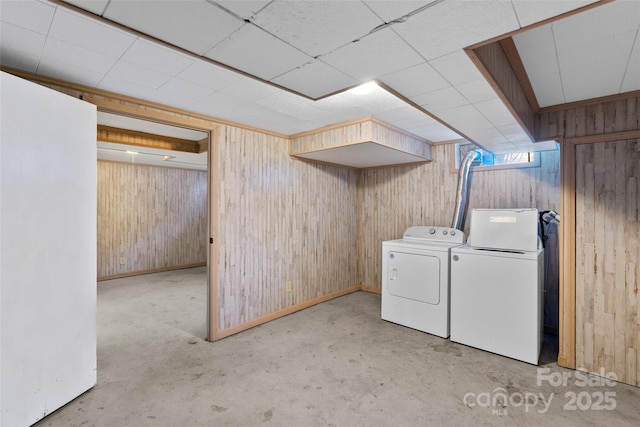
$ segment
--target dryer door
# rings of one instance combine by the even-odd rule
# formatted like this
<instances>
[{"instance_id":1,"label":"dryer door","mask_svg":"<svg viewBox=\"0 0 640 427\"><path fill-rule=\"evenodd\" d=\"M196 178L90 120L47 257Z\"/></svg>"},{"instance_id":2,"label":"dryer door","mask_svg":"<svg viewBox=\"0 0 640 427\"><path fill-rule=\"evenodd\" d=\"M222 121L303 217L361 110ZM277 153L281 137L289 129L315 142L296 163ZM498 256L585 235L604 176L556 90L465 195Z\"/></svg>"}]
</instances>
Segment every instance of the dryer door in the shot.
<instances>
[{"instance_id":1,"label":"dryer door","mask_svg":"<svg viewBox=\"0 0 640 427\"><path fill-rule=\"evenodd\" d=\"M392 295L436 305L440 303L440 259L435 256L393 251L388 252L387 268L387 275L386 279L388 292Z\"/></svg>"}]
</instances>

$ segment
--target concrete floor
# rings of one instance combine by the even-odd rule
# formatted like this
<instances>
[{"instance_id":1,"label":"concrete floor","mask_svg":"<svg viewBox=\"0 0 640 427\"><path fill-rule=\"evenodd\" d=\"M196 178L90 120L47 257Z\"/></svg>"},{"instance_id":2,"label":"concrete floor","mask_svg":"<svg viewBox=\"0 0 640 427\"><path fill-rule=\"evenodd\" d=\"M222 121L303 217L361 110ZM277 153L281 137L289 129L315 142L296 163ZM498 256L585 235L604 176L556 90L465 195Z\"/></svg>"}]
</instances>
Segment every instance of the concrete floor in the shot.
<instances>
[{"instance_id":1,"label":"concrete floor","mask_svg":"<svg viewBox=\"0 0 640 427\"><path fill-rule=\"evenodd\" d=\"M306 426L381 426L470 425L619 426L640 425L640 389L622 384L580 386L584 380L575 371L563 369L552 362L554 349L547 346L540 368L488 353L380 320L380 295L360 292L337 298L212 344L203 340L206 293L204 267L101 282L98 287L98 386L39 422L37 426ZM565 385L550 384L565 375Z\"/></svg>"}]
</instances>

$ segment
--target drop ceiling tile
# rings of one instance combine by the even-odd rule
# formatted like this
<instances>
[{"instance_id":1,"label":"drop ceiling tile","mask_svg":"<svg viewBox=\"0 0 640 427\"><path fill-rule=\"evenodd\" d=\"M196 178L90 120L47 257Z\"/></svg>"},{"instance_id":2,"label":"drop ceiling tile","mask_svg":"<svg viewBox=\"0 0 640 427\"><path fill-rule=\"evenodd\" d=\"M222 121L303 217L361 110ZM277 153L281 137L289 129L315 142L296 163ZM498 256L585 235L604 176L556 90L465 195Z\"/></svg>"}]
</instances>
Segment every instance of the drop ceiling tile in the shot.
<instances>
[{"instance_id":1,"label":"drop ceiling tile","mask_svg":"<svg viewBox=\"0 0 640 427\"><path fill-rule=\"evenodd\" d=\"M424 108L428 111L433 112L454 107L470 104L454 87L446 88L412 97L411 100Z\"/></svg>"},{"instance_id":2,"label":"drop ceiling tile","mask_svg":"<svg viewBox=\"0 0 640 427\"><path fill-rule=\"evenodd\" d=\"M471 137L470 132L479 129L485 129L494 127L473 105L465 105L456 107L440 111L435 115L461 132L467 134Z\"/></svg>"},{"instance_id":3,"label":"drop ceiling tile","mask_svg":"<svg viewBox=\"0 0 640 427\"><path fill-rule=\"evenodd\" d=\"M0 3L0 21L10 23L16 26L42 34L47 34L53 18L55 10L54 6L37 1L12 1L2 0Z\"/></svg>"},{"instance_id":4,"label":"drop ceiling tile","mask_svg":"<svg viewBox=\"0 0 640 427\"><path fill-rule=\"evenodd\" d=\"M3 66L31 72L36 72L39 60L39 56L27 54L20 50L0 46L0 64Z\"/></svg>"},{"instance_id":5,"label":"drop ceiling tile","mask_svg":"<svg viewBox=\"0 0 640 427\"><path fill-rule=\"evenodd\" d=\"M429 62L431 66L443 76L450 84L455 86L484 78L468 56L463 50L460 50L433 60Z\"/></svg>"},{"instance_id":6,"label":"drop ceiling tile","mask_svg":"<svg viewBox=\"0 0 640 427\"><path fill-rule=\"evenodd\" d=\"M313 60L311 57L251 24L246 24L241 28L211 50L207 52L205 56L227 65L263 79L269 80L286 72Z\"/></svg>"},{"instance_id":7,"label":"drop ceiling tile","mask_svg":"<svg viewBox=\"0 0 640 427\"><path fill-rule=\"evenodd\" d=\"M536 74L528 75L537 100L540 107L561 104L566 102L562 85L562 81L559 72L555 73L549 74Z\"/></svg>"},{"instance_id":8,"label":"drop ceiling tile","mask_svg":"<svg viewBox=\"0 0 640 427\"><path fill-rule=\"evenodd\" d=\"M236 0L227 0L225 1L216 1L215 3L219 4L219 5L244 19L249 19L262 9L269 4L271 0L244 0L240 1Z\"/></svg>"},{"instance_id":9,"label":"drop ceiling tile","mask_svg":"<svg viewBox=\"0 0 640 427\"><path fill-rule=\"evenodd\" d=\"M38 58L41 54L45 43L45 35L7 23L3 23L0 27L0 45L4 49L9 49L13 51Z\"/></svg>"},{"instance_id":10,"label":"drop ceiling tile","mask_svg":"<svg viewBox=\"0 0 640 427\"><path fill-rule=\"evenodd\" d=\"M68 64L42 58L39 62L37 69L37 73L51 77L84 85L94 87L99 83L104 76L104 74L83 68L76 67Z\"/></svg>"},{"instance_id":11,"label":"drop ceiling tile","mask_svg":"<svg viewBox=\"0 0 640 427\"><path fill-rule=\"evenodd\" d=\"M191 83L178 78L173 78L165 83L159 90L160 92L164 92L185 98L193 102L203 98L213 93L213 89Z\"/></svg>"},{"instance_id":12,"label":"drop ceiling tile","mask_svg":"<svg viewBox=\"0 0 640 427\"><path fill-rule=\"evenodd\" d=\"M485 101L492 99L496 97L496 93L487 81L483 79L473 81L466 83L457 85L456 88L470 103L475 103Z\"/></svg>"},{"instance_id":13,"label":"drop ceiling tile","mask_svg":"<svg viewBox=\"0 0 640 427\"><path fill-rule=\"evenodd\" d=\"M328 53L365 35L384 22L360 1L293 1L273 1L252 18L252 22L289 44L314 57Z\"/></svg>"},{"instance_id":14,"label":"drop ceiling tile","mask_svg":"<svg viewBox=\"0 0 640 427\"><path fill-rule=\"evenodd\" d=\"M377 79L404 96L409 97L449 87L450 85L437 71L427 63L423 63L383 76Z\"/></svg>"},{"instance_id":15,"label":"drop ceiling tile","mask_svg":"<svg viewBox=\"0 0 640 427\"><path fill-rule=\"evenodd\" d=\"M336 97L340 97L348 102L354 103L367 112L367 115L371 115L386 111L388 111L407 106L405 102L380 87L376 87L376 89L366 94L360 95L347 92L336 95Z\"/></svg>"},{"instance_id":16,"label":"drop ceiling tile","mask_svg":"<svg viewBox=\"0 0 640 427\"><path fill-rule=\"evenodd\" d=\"M519 124L511 124L504 126L499 126L498 129L508 140L512 142L517 141L531 141L528 135L522 128Z\"/></svg>"},{"instance_id":17,"label":"drop ceiling tile","mask_svg":"<svg viewBox=\"0 0 640 427\"><path fill-rule=\"evenodd\" d=\"M148 86L122 79L112 75L106 75L97 86L98 88L120 94L138 98L145 99L154 89ZM126 70L124 70L124 71L126 75Z\"/></svg>"},{"instance_id":18,"label":"drop ceiling tile","mask_svg":"<svg viewBox=\"0 0 640 427\"><path fill-rule=\"evenodd\" d=\"M608 3L553 23L553 30L558 51L589 45L599 40L637 30L640 23L640 1L633 0L631 1L619 1Z\"/></svg>"},{"instance_id":19,"label":"drop ceiling tile","mask_svg":"<svg viewBox=\"0 0 640 427\"><path fill-rule=\"evenodd\" d=\"M315 107L314 102L300 96L283 91L256 101L256 104L260 105L278 112L287 114L298 119L306 121L313 121L323 123L328 123L327 121L332 119L335 115Z\"/></svg>"},{"instance_id":20,"label":"drop ceiling tile","mask_svg":"<svg viewBox=\"0 0 640 427\"><path fill-rule=\"evenodd\" d=\"M323 99L315 102L314 106L323 110L336 114L336 122L349 120L393 110L408 106L405 102L381 88L376 86L370 93L358 95L347 91Z\"/></svg>"},{"instance_id":21,"label":"drop ceiling tile","mask_svg":"<svg viewBox=\"0 0 640 427\"><path fill-rule=\"evenodd\" d=\"M493 147L507 143L511 142L495 128L489 128L487 129L478 129L473 131L469 135L475 142L487 148Z\"/></svg>"},{"instance_id":22,"label":"drop ceiling tile","mask_svg":"<svg viewBox=\"0 0 640 427\"><path fill-rule=\"evenodd\" d=\"M524 0L511 0L516 11L519 20L522 27L525 27L534 23L559 15L595 2L596 0L585 1L567 0L560 1L554 0L544 0L540 1Z\"/></svg>"},{"instance_id":23,"label":"drop ceiling tile","mask_svg":"<svg viewBox=\"0 0 640 427\"><path fill-rule=\"evenodd\" d=\"M389 29L383 29L360 39L358 42L348 44L322 57L322 61L330 65L361 82L369 80L422 63L423 59L397 35Z\"/></svg>"},{"instance_id":24,"label":"drop ceiling tile","mask_svg":"<svg viewBox=\"0 0 640 427\"><path fill-rule=\"evenodd\" d=\"M109 71L117 61L116 58L98 53L94 51L49 37L46 42L42 54L42 58L64 64L75 68L79 68L99 73L103 75Z\"/></svg>"},{"instance_id":25,"label":"drop ceiling tile","mask_svg":"<svg viewBox=\"0 0 640 427\"><path fill-rule=\"evenodd\" d=\"M530 77L541 74L559 73L559 71L554 37L551 24L529 30L514 36L513 39L525 69Z\"/></svg>"},{"instance_id":26,"label":"drop ceiling tile","mask_svg":"<svg viewBox=\"0 0 640 427\"><path fill-rule=\"evenodd\" d=\"M139 31L201 55L209 50L243 25L244 21L236 18L216 6L205 1L145 1L111 0L103 16L117 22Z\"/></svg>"},{"instance_id":27,"label":"drop ceiling tile","mask_svg":"<svg viewBox=\"0 0 640 427\"><path fill-rule=\"evenodd\" d=\"M494 126L504 126L516 123L518 122L516 120L508 109L500 99L496 97L494 99L473 104Z\"/></svg>"},{"instance_id":28,"label":"drop ceiling tile","mask_svg":"<svg viewBox=\"0 0 640 427\"><path fill-rule=\"evenodd\" d=\"M158 88L168 81L172 76L135 64L122 60L117 62L109 72L107 76L127 81L134 84L154 89Z\"/></svg>"},{"instance_id":29,"label":"drop ceiling tile","mask_svg":"<svg viewBox=\"0 0 640 427\"><path fill-rule=\"evenodd\" d=\"M174 76L181 72L194 62L192 58L164 47L142 39L137 39L122 57L124 61L157 71L169 75Z\"/></svg>"},{"instance_id":30,"label":"drop ceiling tile","mask_svg":"<svg viewBox=\"0 0 640 427\"><path fill-rule=\"evenodd\" d=\"M228 112L232 111L232 110L236 112L236 116L241 114L241 112L235 108L250 104L253 100L240 96L232 94L234 93L216 92L192 104L190 109L197 112L215 117L224 118L230 120L236 120L229 118Z\"/></svg>"},{"instance_id":31,"label":"drop ceiling tile","mask_svg":"<svg viewBox=\"0 0 640 427\"><path fill-rule=\"evenodd\" d=\"M392 21L407 15L425 6L434 2L434 0L410 1L412 0L393 1L367 0L363 2L379 17L386 22Z\"/></svg>"},{"instance_id":32,"label":"drop ceiling tile","mask_svg":"<svg viewBox=\"0 0 640 427\"><path fill-rule=\"evenodd\" d=\"M570 102L618 93L623 81L625 67L628 61L636 34L636 30L610 38L558 52L558 54L566 101ZM593 55L593 52L598 52L598 55Z\"/></svg>"},{"instance_id":33,"label":"drop ceiling tile","mask_svg":"<svg viewBox=\"0 0 640 427\"><path fill-rule=\"evenodd\" d=\"M157 90L147 95L145 99L149 101L157 103L163 105L171 106L175 108L179 108L187 110L194 102L193 98L178 95L169 91Z\"/></svg>"},{"instance_id":34,"label":"drop ceiling tile","mask_svg":"<svg viewBox=\"0 0 640 427\"><path fill-rule=\"evenodd\" d=\"M246 100L253 102L279 92L282 90L267 84L248 77L244 77L223 88L221 92L234 96L237 96Z\"/></svg>"},{"instance_id":35,"label":"drop ceiling tile","mask_svg":"<svg viewBox=\"0 0 640 427\"><path fill-rule=\"evenodd\" d=\"M625 92L637 90L640 90L640 30L636 36L631 55L628 62L620 92Z\"/></svg>"},{"instance_id":36,"label":"drop ceiling tile","mask_svg":"<svg viewBox=\"0 0 640 427\"><path fill-rule=\"evenodd\" d=\"M437 121L423 112L412 106L406 106L400 108L378 113L374 116L378 119L401 128L408 127L424 126L438 123Z\"/></svg>"},{"instance_id":37,"label":"drop ceiling tile","mask_svg":"<svg viewBox=\"0 0 640 427\"><path fill-rule=\"evenodd\" d=\"M435 5L411 17L405 23L393 25L392 29L411 45L428 61L450 53L458 51L465 47L517 29L519 24L510 1L446 1Z\"/></svg>"},{"instance_id":38,"label":"drop ceiling tile","mask_svg":"<svg viewBox=\"0 0 640 427\"><path fill-rule=\"evenodd\" d=\"M262 127L269 130L279 131L280 125L288 122L295 121L293 117L283 112L279 112L267 107L254 103L242 106L242 111L243 113L254 117L251 124L254 126Z\"/></svg>"},{"instance_id":39,"label":"drop ceiling tile","mask_svg":"<svg viewBox=\"0 0 640 427\"><path fill-rule=\"evenodd\" d=\"M176 76L176 77L194 84L215 90L219 90L243 78L244 78L241 74L231 71L219 66L202 61L196 61Z\"/></svg>"},{"instance_id":40,"label":"drop ceiling tile","mask_svg":"<svg viewBox=\"0 0 640 427\"><path fill-rule=\"evenodd\" d=\"M48 35L53 38L110 56L115 57L121 57L126 51L135 42L136 37L122 31L106 25L93 19L60 8L56 13Z\"/></svg>"},{"instance_id":41,"label":"drop ceiling tile","mask_svg":"<svg viewBox=\"0 0 640 427\"><path fill-rule=\"evenodd\" d=\"M436 122L432 124L413 126L407 126L406 130L416 135L424 138L434 143L462 139L460 135L442 124Z\"/></svg>"},{"instance_id":42,"label":"drop ceiling tile","mask_svg":"<svg viewBox=\"0 0 640 427\"><path fill-rule=\"evenodd\" d=\"M356 80L339 71L319 60L313 60L312 62L303 65L273 79L272 82L312 98L318 98L344 89L357 84Z\"/></svg>"},{"instance_id":43,"label":"drop ceiling tile","mask_svg":"<svg viewBox=\"0 0 640 427\"><path fill-rule=\"evenodd\" d=\"M109 2L109 0L62 0L66 3L68 3L88 11L97 15L101 15L105 8Z\"/></svg>"}]
</instances>

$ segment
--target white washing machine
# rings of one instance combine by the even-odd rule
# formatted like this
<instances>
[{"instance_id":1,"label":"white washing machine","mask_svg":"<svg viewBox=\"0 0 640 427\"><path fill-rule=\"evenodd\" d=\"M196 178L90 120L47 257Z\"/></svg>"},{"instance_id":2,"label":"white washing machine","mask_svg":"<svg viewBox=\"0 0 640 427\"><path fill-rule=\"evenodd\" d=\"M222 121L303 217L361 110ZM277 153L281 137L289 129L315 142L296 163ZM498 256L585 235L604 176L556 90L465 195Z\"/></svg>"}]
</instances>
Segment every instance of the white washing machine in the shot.
<instances>
[{"instance_id":1,"label":"white washing machine","mask_svg":"<svg viewBox=\"0 0 640 427\"><path fill-rule=\"evenodd\" d=\"M538 211L534 209L500 210L477 209L472 211L468 244L453 248L451 252L451 340L463 344L533 364L537 365L542 345L544 274L544 259L542 246L538 234Z\"/></svg>"},{"instance_id":2,"label":"white washing machine","mask_svg":"<svg viewBox=\"0 0 640 427\"><path fill-rule=\"evenodd\" d=\"M463 231L445 227L415 226L406 230L402 239L383 242L382 266L382 319L445 338L449 337L449 261L451 248L461 245L466 241Z\"/></svg>"}]
</instances>

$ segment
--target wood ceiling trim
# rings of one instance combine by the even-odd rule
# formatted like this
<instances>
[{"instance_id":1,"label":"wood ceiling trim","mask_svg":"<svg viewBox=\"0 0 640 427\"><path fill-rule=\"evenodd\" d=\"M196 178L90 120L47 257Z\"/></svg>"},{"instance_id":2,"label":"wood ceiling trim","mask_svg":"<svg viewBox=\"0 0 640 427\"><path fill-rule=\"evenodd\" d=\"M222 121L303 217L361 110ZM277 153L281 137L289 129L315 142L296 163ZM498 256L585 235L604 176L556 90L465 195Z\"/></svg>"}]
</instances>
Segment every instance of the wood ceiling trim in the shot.
<instances>
[{"instance_id":1,"label":"wood ceiling trim","mask_svg":"<svg viewBox=\"0 0 640 427\"><path fill-rule=\"evenodd\" d=\"M513 38L509 37L498 41L503 50L509 63L519 82L521 87L524 92L531 107L534 112L538 112L540 109L539 104L523 63L519 54Z\"/></svg>"},{"instance_id":2,"label":"wood ceiling trim","mask_svg":"<svg viewBox=\"0 0 640 427\"><path fill-rule=\"evenodd\" d=\"M130 145L157 149L177 151L193 153L199 153L201 148L199 141L195 141L165 136L125 129L101 125L97 125L97 139L100 141L126 145Z\"/></svg>"},{"instance_id":3,"label":"wood ceiling trim","mask_svg":"<svg viewBox=\"0 0 640 427\"><path fill-rule=\"evenodd\" d=\"M640 97L640 90L633 91L627 92L595 98L594 98L577 101L549 106L540 108L538 113L541 114L577 108L593 105L619 101Z\"/></svg>"}]
</instances>

